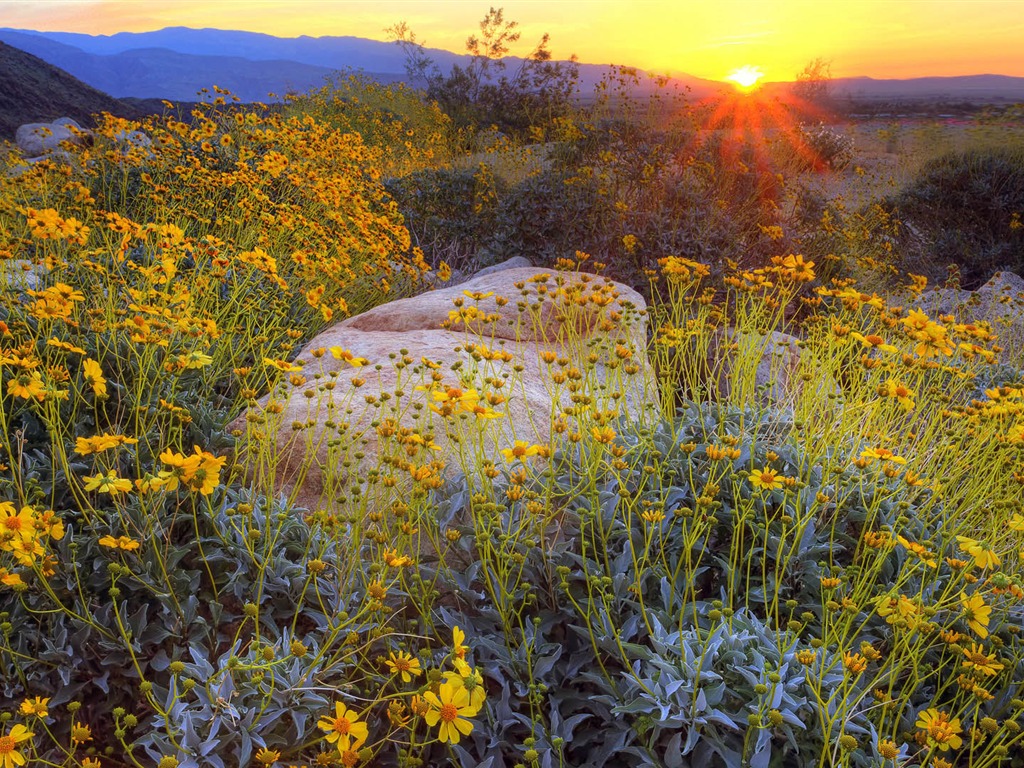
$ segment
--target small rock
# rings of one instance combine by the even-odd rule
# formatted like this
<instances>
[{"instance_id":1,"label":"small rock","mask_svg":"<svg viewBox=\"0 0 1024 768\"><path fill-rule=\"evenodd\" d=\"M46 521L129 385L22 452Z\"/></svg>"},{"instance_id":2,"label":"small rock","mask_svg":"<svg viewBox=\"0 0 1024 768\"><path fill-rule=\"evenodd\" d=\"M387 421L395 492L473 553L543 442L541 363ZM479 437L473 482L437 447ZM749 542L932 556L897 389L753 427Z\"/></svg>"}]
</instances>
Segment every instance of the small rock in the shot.
<instances>
[{"instance_id":1,"label":"small rock","mask_svg":"<svg viewBox=\"0 0 1024 768\"><path fill-rule=\"evenodd\" d=\"M1024 354L1024 279L1014 273L1004 271L997 273L985 284L975 291L941 288L925 291L913 304L934 318L940 315L953 315L961 323L988 322L997 336L997 343L1010 355Z\"/></svg>"},{"instance_id":2,"label":"small rock","mask_svg":"<svg viewBox=\"0 0 1024 768\"><path fill-rule=\"evenodd\" d=\"M31 123L20 126L16 133L16 143L26 157L37 157L51 154L61 149L62 142L67 142L78 145L84 145L87 137L78 129L62 123Z\"/></svg>"},{"instance_id":3,"label":"small rock","mask_svg":"<svg viewBox=\"0 0 1024 768\"><path fill-rule=\"evenodd\" d=\"M114 134L113 138L118 141L132 146L149 149L152 145L152 139L145 133L139 130L130 131L123 129Z\"/></svg>"},{"instance_id":4,"label":"small rock","mask_svg":"<svg viewBox=\"0 0 1024 768\"><path fill-rule=\"evenodd\" d=\"M15 259L13 260L0 261L0 283L4 283L19 290L25 291L38 289L45 274L45 268L24 259Z\"/></svg>"},{"instance_id":5,"label":"small rock","mask_svg":"<svg viewBox=\"0 0 1024 768\"><path fill-rule=\"evenodd\" d=\"M792 407L804 392L805 383L800 376L801 351L798 338L779 332L772 332L766 335L750 333L739 333L732 329L720 330L714 333L712 344L708 351L708 371L715 379L717 390L706 393L717 399L747 397L760 405ZM753 384L753 390L748 393L736 391L736 387L749 381ZM832 393L839 393L839 387L833 381L825 388ZM751 378L750 367L754 371Z\"/></svg>"},{"instance_id":6,"label":"small rock","mask_svg":"<svg viewBox=\"0 0 1024 768\"><path fill-rule=\"evenodd\" d=\"M954 314L966 307L974 296L974 292L951 288L937 288L923 292L914 303L922 311L931 316Z\"/></svg>"}]
</instances>

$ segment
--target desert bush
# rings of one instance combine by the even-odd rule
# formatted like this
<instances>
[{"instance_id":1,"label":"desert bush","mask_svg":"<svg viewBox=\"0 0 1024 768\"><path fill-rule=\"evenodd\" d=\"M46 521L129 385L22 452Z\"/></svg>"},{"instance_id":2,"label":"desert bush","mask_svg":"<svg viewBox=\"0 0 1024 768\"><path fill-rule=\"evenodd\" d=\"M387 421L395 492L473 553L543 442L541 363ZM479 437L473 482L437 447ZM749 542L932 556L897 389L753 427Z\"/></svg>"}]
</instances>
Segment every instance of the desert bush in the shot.
<instances>
[{"instance_id":1,"label":"desert bush","mask_svg":"<svg viewBox=\"0 0 1024 768\"><path fill-rule=\"evenodd\" d=\"M891 285L896 274L907 269L902 262L899 235L901 223L890 208L880 203L873 203L860 207L851 207L840 197L827 199L819 193L799 186L793 215L788 228L792 247L805 255L818 266L817 272L823 280L844 279L855 279L874 288L883 288Z\"/></svg>"},{"instance_id":2,"label":"desert bush","mask_svg":"<svg viewBox=\"0 0 1024 768\"><path fill-rule=\"evenodd\" d=\"M503 131L525 137L532 128L542 128L574 112L573 101L578 73L575 57L568 61L554 60L548 47L550 38L546 33L525 57L515 59L509 56L510 50L520 39L517 22L505 20L503 9L492 7L479 24L479 33L471 35L466 42L467 64L455 63L446 72L430 58L422 44L404 22L388 30L405 50L407 57L406 71L411 82L424 84L428 98L437 102L459 127L473 129L494 126Z\"/></svg>"},{"instance_id":3,"label":"desert bush","mask_svg":"<svg viewBox=\"0 0 1024 768\"><path fill-rule=\"evenodd\" d=\"M573 261L581 250L605 265L606 275L646 291L646 271L657 267L657 260L668 254L687 254L722 268L728 259L752 264L775 247L762 234L761 220L775 220L767 204L762 174L751 168L739 173L720 171L716 144L703 147L702 162L682 163L678 156L687 143L686 135L654 133L629 125L606 122L594 127L583 126L553 148L546 163L514 185L503 185L497 175L488 173L484 187L491 196L480 204L481 170L474 171L474 209L468 212L470 172L462 173L464 189L458 227L445 224L455 218L447 213L440 221L422 217L416 208L443 195L450 175L420 176L422 186L399 181L393 187L414 232L425 225L429 234L419 236L429 261L437 263L450 248L458 229L464 231L467 250L477 250L491 262L525 254L540 265L553 265L563 259ZM434 242L446 244L436 253Z\"/></svg>"},{"instance_id":4,"label":"desert bush","mask_svg":"<svg viewBox=\"0 0 1024 768\"><path fill-rule=\"evenodd\" d=\"M1024 267L1024 226L1020 223L1024 208L1024 152L1016 148L975 150L951 153L927 162L909 187L884 203L904 222L905 242L914 245L907 248L908 270L928 274L951 263L959 267L964 288L974 288L984 283L994 272L1003 270L1020 272Z\"/></svg>"}]
</instances>

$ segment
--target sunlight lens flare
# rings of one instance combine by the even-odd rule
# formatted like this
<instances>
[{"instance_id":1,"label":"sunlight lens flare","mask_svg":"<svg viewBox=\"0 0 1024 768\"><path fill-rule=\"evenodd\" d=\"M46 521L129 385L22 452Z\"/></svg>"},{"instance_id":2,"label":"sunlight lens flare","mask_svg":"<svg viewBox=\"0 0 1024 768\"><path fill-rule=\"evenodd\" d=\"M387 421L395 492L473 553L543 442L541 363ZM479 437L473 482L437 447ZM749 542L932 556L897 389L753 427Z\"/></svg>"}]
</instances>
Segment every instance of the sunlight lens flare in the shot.
<instances>
[{"instance_id":1,"label":"sunlight lens flare","mask_svg":"<svg viewBox=\"0 0 1024 768\"><path fill-rule=\"evenodd\" d=\"M763 78L764 74L760 68L754 66L746 65L735 70L728 75L726 79L734 83L740 90L747 91L755 89L758 85L759 81Z\"/></svg>"}]
</instances>

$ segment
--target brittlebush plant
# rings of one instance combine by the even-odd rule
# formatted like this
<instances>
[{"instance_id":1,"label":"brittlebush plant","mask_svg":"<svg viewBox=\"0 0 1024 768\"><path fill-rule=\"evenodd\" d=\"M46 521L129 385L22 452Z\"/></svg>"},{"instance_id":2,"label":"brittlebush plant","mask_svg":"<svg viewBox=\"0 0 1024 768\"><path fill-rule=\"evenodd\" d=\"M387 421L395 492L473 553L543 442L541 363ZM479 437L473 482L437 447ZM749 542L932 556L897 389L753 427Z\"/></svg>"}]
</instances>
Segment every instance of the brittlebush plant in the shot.
<instances>
[{"instance_id":1,"label":"brittlebush plant","mask_svg":"<svg viewBox=\"0 0 1024 768\"><path fill-rule=\"evenodd\" d=\"M822 281L809 258L782 252L759 267L728 269L718 282L710 266L668 253L650 270L652 305L635 304L584 255L496 294L456 293L445 325L455 364L398 350L378 360L305 343L328 322L389 298L398 269L414 279L422 265L376 180L379 155L314 118L214 106L187 124L169 120L143 125L152 143L124 141L128 125L110 119L68 165L44 163L0 181L2 468L0 472L0 760L65 766L334 765L996 766L1021 755L1024 655L1020 639L1024 391L1020 361L1002 351L996 328L910 309L922 280L883 298L844 280ZM510 409L526 389L528 364L543 372L553 395L527 435L514 433ZM559 318L552 344L534 346L531 328Z\"/></svg>"},{"instance_id":2,"label":"brittlebush plant","mask_svg":"<svg viewBox=\"0 0 1024 768\"><path fill-rule=\"evenodd\" d=\"M372 166L386 177L404 176L413 171L441 167L448 164L457 156L465 138L452 124L451 119L434 103L427 103L420 93L404 83L382 84L364 75L349 74L332 77L322 88L307 93L291 95L288 99L288 113L302 117L311 116L320 122L346 133L359 135L368 152L372 154Z\"/></svg>"}]
</instances>

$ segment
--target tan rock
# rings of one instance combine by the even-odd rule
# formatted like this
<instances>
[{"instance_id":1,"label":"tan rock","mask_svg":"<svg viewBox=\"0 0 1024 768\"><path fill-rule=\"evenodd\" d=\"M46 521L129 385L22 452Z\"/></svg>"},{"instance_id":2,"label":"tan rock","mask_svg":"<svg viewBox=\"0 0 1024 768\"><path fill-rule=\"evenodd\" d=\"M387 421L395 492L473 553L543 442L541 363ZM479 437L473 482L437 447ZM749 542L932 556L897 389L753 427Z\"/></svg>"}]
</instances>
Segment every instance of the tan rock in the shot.
<instances>
[{"instance_id":1,"label":"tan rock","mask_svg":"<svg viewBox=\"0 0 1024 768\"><path fill-rule=\"evenodd\" d=\"M249 433L250 468L258 450L275 470L275 492L287 491L298 504L311 509L336 507L338 499L373 496L377 504L408 491L413 484L428 485L460 471L479 473L485 461L502 463L501 451L518 440L533 444L548 444L556 419L565 422L567 432L594 426L593 414L628 416L635 420L658 411L654 376L646 357L646 321L644 299L630 288L581 273L541 273L532 268L506 271L476 278L456 288L447 288L392 302L338 324L317 336L299 353L305 380L272 393L231 426ZM369 362L357 368L331 353L331 348ZM565 410L580 409L579 422Z\"/></svg>"},{"instance_id":2,"label":"tan rock","mask_svg":"<svg viewBox=\"0 0 1024 768\"><path fill-rule=\"evenodd\" d=\"M584 273L546 272L532 267L509 269L474 277L461 285L443 288L417 296L388 303L341 322L341 326L360 330L402 332L409 330L438 329L448 324L457 331L463 329L500 339L557 342L575 330L577 334L588 336L597 332L600 321L611 312L635 314L647 308L641 295L627 286ZM560 278L570 292L585 294L588 299L581 304L553 301ZM476 317L452 318L456 300L461 301L464 308L476 307ZM635 339L646 338L646 323L631 323L629 334ZM475 301L466 295L477 293L481 298Z\"/></svg>"}]
</instances>

